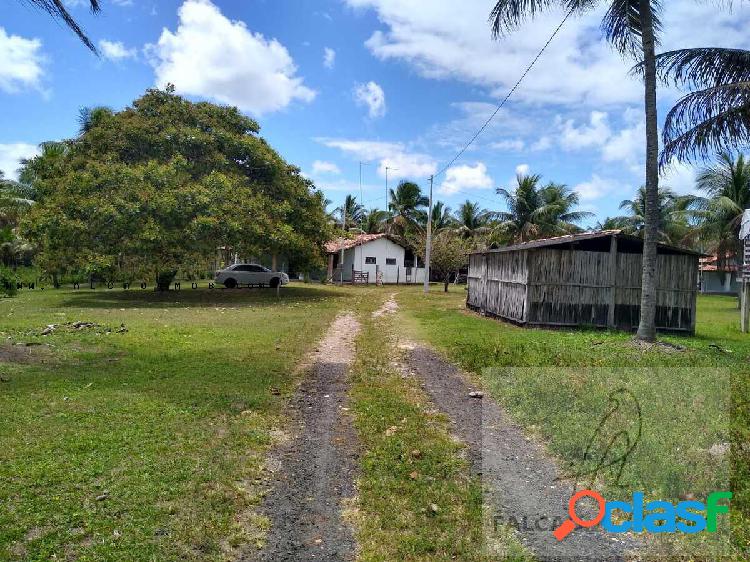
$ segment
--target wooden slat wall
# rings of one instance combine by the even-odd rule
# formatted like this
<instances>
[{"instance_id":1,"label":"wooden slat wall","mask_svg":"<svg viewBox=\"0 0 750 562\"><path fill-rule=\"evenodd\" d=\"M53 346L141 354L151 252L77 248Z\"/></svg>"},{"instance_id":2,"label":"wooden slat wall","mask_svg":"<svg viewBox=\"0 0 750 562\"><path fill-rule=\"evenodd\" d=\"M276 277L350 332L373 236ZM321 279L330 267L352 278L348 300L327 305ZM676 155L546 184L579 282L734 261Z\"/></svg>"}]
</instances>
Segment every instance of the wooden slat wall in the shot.
<instances>
[{"instance_id":1,"label":"wooden slat wall","mask_svg":"<svg viewBox=\"0 0 750 562\"><path fill-rule=\"evenodd\" d=\"M472 308L497 316L517 322L524 322L526 318L526 312L525 308L528 252L524 251L517 252L477 254L471 255L468 279L468 291L467 304Z\"/></svg>"},{"instance_id":2,"label":"wooden slat wall","mask_svg":"<svg viewBox=\"0 0 750 562\"><path fill-rule=\"evenodd\" d=\"M689 255L659 255L657 270L657 327L662 329L695 331L695 304L698 290L697 285L698 274L697 257ZM629 330L637 328L640 313L642 258L641 254L618 254L618 285L616 299L616 325L622 329Z\"/></svg>"},{"instance_id":3,"label":"wooden slat wall","mask_svg":"<svg viewBox=\"0 0 750 562\"><path fill-rule=\"evenodd\" d=\"M529 322L537 324L556 325L583 325L606 326L611 292L609 270L610 254L605 252L590 252L549 249L541 249L533 252L529 287L530 295L530 311Z\"/></svg>"},{"instance_id":4,"label":"wooden slat wall","mask_svg":"<svg viewBox=\"0 0 750 562\"><path fill-rule=\"evenodd\" d=\"M615 326L629 331L637 327L640 310L641 254L618 253L616 275L610 275L610 253L551 249L538 249L503 253L473 254L470 260L467 305L476 310L513 321L539 325L589 325L603 327L607 326L609 306L612 301L612 279L616 281L615 298ZM657 328L673 330L695 331L695 305L697 294L697 257L692 255L660 255L658 265Z\"/></svg>"}]
</instances>

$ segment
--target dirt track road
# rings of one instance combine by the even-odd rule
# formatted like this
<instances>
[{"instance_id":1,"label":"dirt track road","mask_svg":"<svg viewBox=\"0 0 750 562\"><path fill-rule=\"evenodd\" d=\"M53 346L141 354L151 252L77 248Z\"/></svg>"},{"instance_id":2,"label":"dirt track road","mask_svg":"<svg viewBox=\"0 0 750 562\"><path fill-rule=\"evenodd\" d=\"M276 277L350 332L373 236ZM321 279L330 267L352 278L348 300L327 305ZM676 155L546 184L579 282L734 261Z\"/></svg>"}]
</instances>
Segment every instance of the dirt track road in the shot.
<instances>
[{"instance_id":1,"label":"dirt track road","mask_svg":"<svg viewBox=\"0 0 750 562\"><path fill-rule=\"evenodd\" d=\"M354 495L354 482L357 465L357 438L346 410L348 385L348 370L354 358L354 340L360 327L354 315L348 313L337 316L310 360L311 366L308 374L296 393L290 405L295 423L295 434L273 453L268 463L273 472L270 491L264 500L261 511L271 522L266 549L245 552L239 560L280 561L348 561L354 559L355 545L352 530L342 518L345 501Z\"/></svg>"}]
</instances>

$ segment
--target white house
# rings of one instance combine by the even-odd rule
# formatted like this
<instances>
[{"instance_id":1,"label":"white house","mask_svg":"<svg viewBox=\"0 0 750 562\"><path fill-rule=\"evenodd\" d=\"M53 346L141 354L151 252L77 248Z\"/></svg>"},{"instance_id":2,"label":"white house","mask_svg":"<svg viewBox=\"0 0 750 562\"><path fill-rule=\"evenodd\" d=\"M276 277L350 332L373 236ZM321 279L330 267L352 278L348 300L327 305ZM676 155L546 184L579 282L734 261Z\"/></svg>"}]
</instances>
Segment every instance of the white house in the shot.
<instances>
[{"instance_id":1,"label":"white house","mask_svg":"<svg viewBox=\"0 0 750 562\"><path fill-rule=\"evenodd\" d=\"M375 283L381 273L383 283L391 284L415 284L424 282L424 268L419 266L417 258L412 251L404 247L393 238L386 234L362 234L352 238L340 238L326 244L325 248L328 255L328 278L337 283L343 277L343 282L352 282L353 273L368 273L368 283ZM343 263L341 258L343 250Z\"/></svg>"},{"instance_id":2,"label":"white house","mask_svg":"<svg viewBox=\"0 0 750 562\"><path fill-rule=\"evenodd\" d=\"M738 294L740 289L741 281L741 271L733 254L727 254L723 260L719 260L718 256L714 254L699 259L699 270L700 290L702 293L717 294Z\"/></svg>"}]
</instances>

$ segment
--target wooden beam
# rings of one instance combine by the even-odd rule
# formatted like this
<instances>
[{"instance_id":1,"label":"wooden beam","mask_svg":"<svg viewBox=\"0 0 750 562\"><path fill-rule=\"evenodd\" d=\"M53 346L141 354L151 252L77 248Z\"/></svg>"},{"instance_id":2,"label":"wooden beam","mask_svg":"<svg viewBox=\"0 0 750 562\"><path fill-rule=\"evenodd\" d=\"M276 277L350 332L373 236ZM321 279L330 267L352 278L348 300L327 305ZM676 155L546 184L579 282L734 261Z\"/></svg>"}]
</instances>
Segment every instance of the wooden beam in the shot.
<instances>
[{"instance_id":1,"label":"wooden beam","mask_svg":"<svg viewBox=\"0 0 750 562\"><path fill-rule=\"evenodd\" d=\"M610 297L609 301L607 326L611 329L615 329L615 314L617 287L617 254L618 250L617 245L617 236L613 234L611 238L609 267L610 273Z\"/></svg>"}]
</instances>

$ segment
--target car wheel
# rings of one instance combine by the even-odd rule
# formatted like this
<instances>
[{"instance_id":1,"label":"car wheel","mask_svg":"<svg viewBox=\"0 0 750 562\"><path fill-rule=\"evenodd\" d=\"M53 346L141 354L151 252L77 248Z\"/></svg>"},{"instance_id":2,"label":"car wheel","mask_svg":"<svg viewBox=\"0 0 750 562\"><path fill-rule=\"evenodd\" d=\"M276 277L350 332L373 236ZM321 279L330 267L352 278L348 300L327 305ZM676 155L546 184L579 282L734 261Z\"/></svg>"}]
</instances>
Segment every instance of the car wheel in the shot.
<instances>
[{"instance_id":1,"label":"car wheel","mask_svg":"<svg viewBox=\"0 0 750 562\"><path fill-rule=\"evenodd\" d=\"M223 284L226 288L231 289L235 288L237 287L237 283L235 279L231 278L225 280Z\"/></svg>"},{"instance_id":2,"label":"car wheel","mask_svg":"<svg viewBox=\"0 0 750 562\"><path fill-rule=\"evenodd\" d=\"M275 277L270 280L270 287L272 288L276 288L278 287L280 283L280 279L277 277Z\"/></svg>"}]
</instances>

